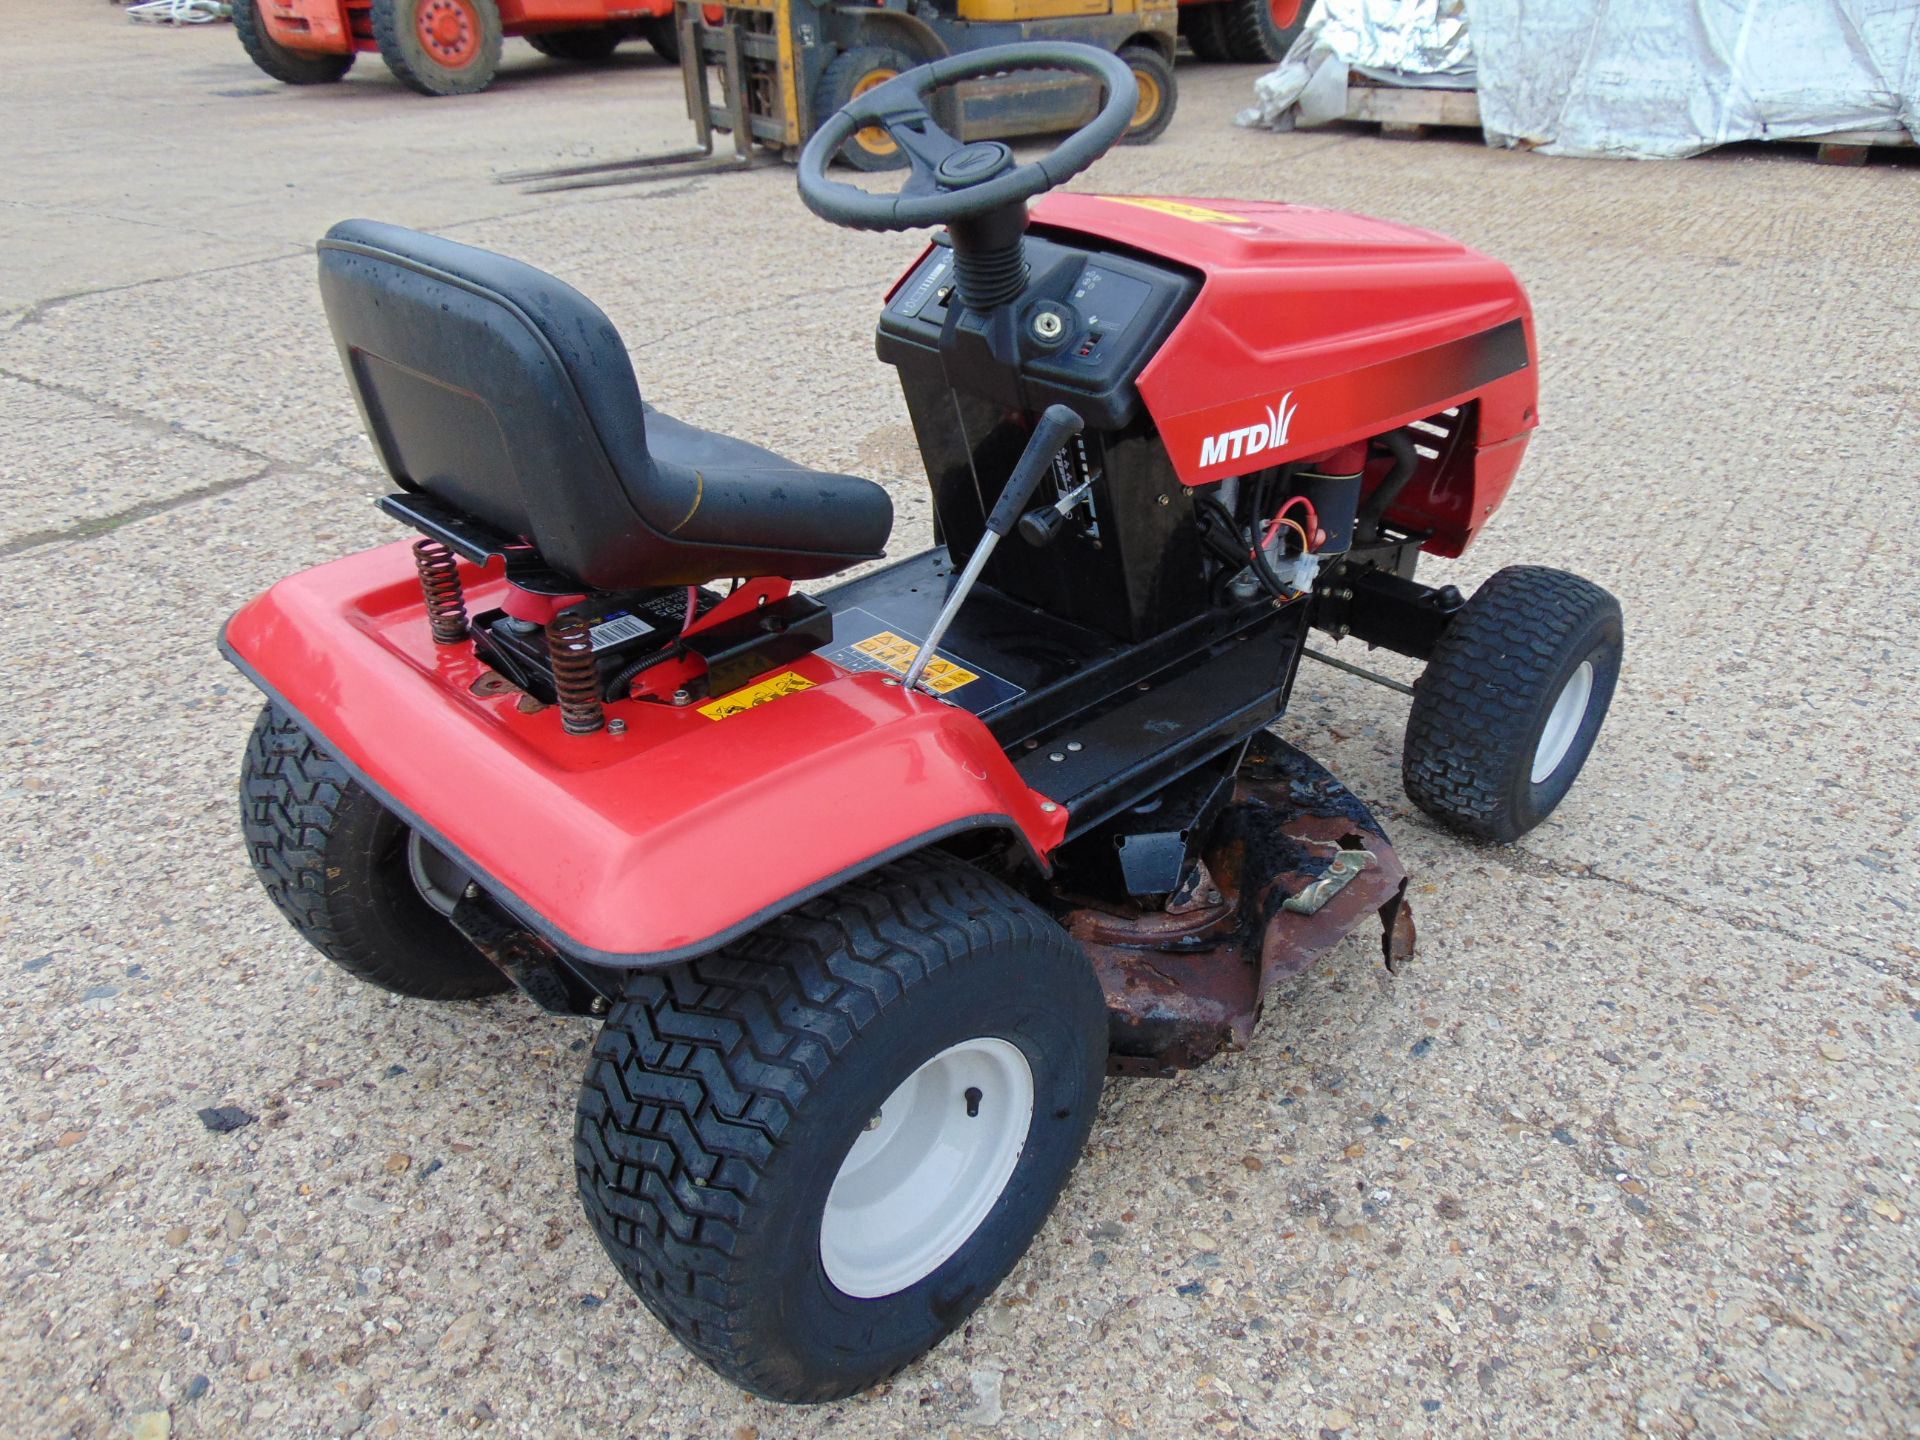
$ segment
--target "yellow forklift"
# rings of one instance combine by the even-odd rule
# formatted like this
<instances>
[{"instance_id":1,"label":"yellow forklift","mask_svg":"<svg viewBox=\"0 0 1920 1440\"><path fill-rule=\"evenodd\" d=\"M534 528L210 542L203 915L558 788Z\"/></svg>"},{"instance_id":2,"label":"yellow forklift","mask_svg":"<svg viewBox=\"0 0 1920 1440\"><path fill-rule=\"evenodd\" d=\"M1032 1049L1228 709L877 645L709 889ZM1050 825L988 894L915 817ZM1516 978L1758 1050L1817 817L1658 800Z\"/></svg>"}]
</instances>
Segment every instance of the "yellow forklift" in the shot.
<instances>
[{"instance_id":1,"label":"yellow forklift","mask_svg":"<svg viewBox=\"0 0 1920 1440\"><path fill-rule=\"evenodd\" d=\"M1179 26L1179 0L790 0L677 0L676 13L681 70L698 146L657 156L503 176L503 180L534 180L533 190L586 188L751 166L767 159L793 160L818 125L850 99L917 65L962 52L1022 41L1076 41L1116 53L1132 69L1140 97L1123 143L1151 142L1169 125L1178 99L1174 62ZM1090 122L1104 98L1097 84L1081 75L1059 71L1028 71L965 82L933 101L936 119L962 141L1070 131ZM906 160L885 130L875 127L857 132L841 151L841 159L863 171L899 168ZM731 135L731 155L715 154L715 132Z\"/></svg>"}]
</instances>

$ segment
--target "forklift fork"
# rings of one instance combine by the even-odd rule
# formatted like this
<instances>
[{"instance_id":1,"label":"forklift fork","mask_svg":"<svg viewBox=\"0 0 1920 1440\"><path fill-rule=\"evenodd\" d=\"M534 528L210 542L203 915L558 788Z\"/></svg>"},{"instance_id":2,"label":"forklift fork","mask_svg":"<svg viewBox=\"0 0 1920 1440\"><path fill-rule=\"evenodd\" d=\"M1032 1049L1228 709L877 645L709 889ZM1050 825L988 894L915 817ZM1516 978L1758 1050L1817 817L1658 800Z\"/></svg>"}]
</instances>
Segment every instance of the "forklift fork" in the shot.
<instances>
[{"instance_id":1,"label":"forklift fork","mask_svg":"<svg viewBox=\"0 0 1920 1440\"><path fill-rule=\"evenodd\" d=\"M731 23L709 30L692 6L682 6L679 30L681 56L693 59L681 64L687 107L696 129L697 146L656 155L580 165L510 172L496 177L498 184L525 183L524 193L542 193L673 180L708 174L747 170L769 162L756 153L739 29ZM716 155L704 36L716 35L734 147L732 156Z\"/></svg>"}]
</instances>

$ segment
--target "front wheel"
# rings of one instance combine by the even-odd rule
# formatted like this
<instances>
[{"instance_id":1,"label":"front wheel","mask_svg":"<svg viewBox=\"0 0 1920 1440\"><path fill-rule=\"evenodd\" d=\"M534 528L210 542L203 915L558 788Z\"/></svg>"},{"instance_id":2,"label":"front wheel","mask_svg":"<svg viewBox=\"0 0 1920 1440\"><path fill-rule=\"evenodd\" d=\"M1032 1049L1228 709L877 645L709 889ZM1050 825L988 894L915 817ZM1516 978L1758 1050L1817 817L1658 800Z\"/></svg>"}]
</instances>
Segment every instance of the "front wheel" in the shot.
<instances>
[{"instance_id":1,"label":"front wheel","mask_svg":"<svg viewBox=\"0 0 1920 1440\"><path fill-rule=\"evenodd\" d=\"M1148 46L1128 46L1119 51L1119 58L1129 66L1135 78L1139 96L1131 122L1122 137L1122 144L1144 144L1158 137L1170 124L1177 102L1177 84L1173 67L1158 50Z\"/></svg>"},{"instance_id":2,"label":"front wheel","mask_svg":"<svg viewBox=\"0 0 1920 1440\"><path fill-rule=\"evenodd\" d=\"M808 1403L851 1396L897 1372L962 1323L1020 1259L1052 1209L1084 1144L1102 1087L1108 1030L1102 993L1082 952L1046 915L996 879L943 855L897 862L784 916L731 948L677 968L638 976L608 1016L581 1089L574 1151L584 1207L607 1253L648 1308L690 1350L730 1381L769 1399Z\"/></svg>"},{"instance_id":3,"label":"front wheel","mask_svg":"<svg viewBox=\"0 0 1920 1440\"><path fill-rule=\"evenodd\" d=\"M1541 567L1521 566L1501 570L1480 587L1450 623L1414 690L1403 750L1403 780L1408 796L1425 811L1462 833L1504 844L1518 838L1543 821L1562 802L1594 745L1618 679L1624 643L1620 604L1606 590L1573 574Z\"/></svg>"},{"instance_id":4,"label":"front wheel","mask_svg":"<svg viewBox=\"0 0 1920 1440\"><path fill-rule=\"evenodd\" d=\"M1242 63L1272 63L1283 59L1303 27L1310 0L1218 0L1227 55L1230 60Z\"/></svg>"},{"instance_id":5,"label":"front wheel","mask_svg":"<svg viewBox=\"0 0 1920 1440\"><path fill-rule=\"evenodd\" d=\"M497 0L373 0L371 15L375 39L382 56L396 78L413 90L433 97L475 93L493 83L504 40Z\"/></svg>"},{"instance_id":6,"label":"front wheel","mask_svg":"<svg viewBox=\"0 0 1920 1440\"><path fill-rule=\"evenodd\" d=\"M849 50L833 59L821 73L814 95L814 114L817 125L853 99L913 68L917 62L895 49L867 45ZM839 155L856 170L874 172L903 168L909 163L898 143L879 125L858 129Z\"/></svg>"},{"instance_id":7,"label":"front wheel","mask_svg":"<svg viewBox=\"0 0 1920 1440\"><path fill-rule=\"evenodd\" d=\"M330 53L296 51L280 44L269 34L258 9L258 0L235 0L231 14L232 23L243 48L259 69L272 78L290 85L312 85L338 82L349 72L356 57L354 52Z\"/></svg>"}]
</instances>

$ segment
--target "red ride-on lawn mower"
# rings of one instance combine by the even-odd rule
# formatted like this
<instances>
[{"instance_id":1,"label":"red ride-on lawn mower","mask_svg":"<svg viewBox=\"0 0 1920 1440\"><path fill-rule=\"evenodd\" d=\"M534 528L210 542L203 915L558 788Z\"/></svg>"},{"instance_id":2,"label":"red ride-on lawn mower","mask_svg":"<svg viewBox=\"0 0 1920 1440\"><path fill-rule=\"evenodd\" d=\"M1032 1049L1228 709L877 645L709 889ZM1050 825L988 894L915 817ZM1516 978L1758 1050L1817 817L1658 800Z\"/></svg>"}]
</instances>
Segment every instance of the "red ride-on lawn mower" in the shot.
<instances>
[{"instance_id":1,"label":"red ride-on lawn mower","mask_svg":"<svg viewBox=\"0 0 1920 1440\"><path fill-rule=\"evenodd\" d=\"M504 36L521 36L545 56L587 63L605 63L623 41L643 37L668 64L678 64L679 52L672 0L234 0L231 11L236 33L249 57L269 76L290 85L328 84L345 78L360 52L379 52L396 78L414 91L433 96L467 94L486 89L496 76Z\"/></svg>"},{"instance_id":2,"label":"red ride-on lawn mower","mask_svg":"<svg viewBox=\"0 0 1920 1440\"><path fill-rule=\"evenodd\" d=\"M1405 873L1369 810L1307 755L1272 736L1313 628L1424 658L1405 741L1405 786L1423 809L1475 837L1513 840L1564 798L1603 721L1621 661L1621 613L1604 590L1554 569L1505 569L1469 598L1414 577L1422 552L1457 556L1505 495L1536 418L1530 307L1507 268L1435 234L1279 203L1047 194L1121 138L1137 102L1125 62L1080 45L1020 43L915 68L849 101L805 147L798 187L815 214L850 229L942 228L884 302L878 355L898 370L936 503L936 546L813 594L794 587L880 556L893 518L884 490L646 410L615 329L584 296L529 266L424 234L352 220L320 244L323 301L372 440L401 490L381 505L422 535L287 578L228 622L225 651L270 696L246 752L243 829L266 890L300 932L348 971L405 995L459 999L517 986L544 1008L601 1021L579 1098L574 1157L588 1219L629 1285L684 1345L737 1384L784 1401L844 1397L901 1368L961 1323L1018 1261L1059 1195L1092 1124L1104 1072L1163 1074L1245 1044L1266 994L1357 927L1378 921L1389 965L1412 949ZM947 136L926 109L934 87L1026 67L1081 71L1105 87L1098 116L1039 161ZM827 178L829 159L862 126L884 126L912 162L902 190L879 196Z\"/></svg>"}]
</instances>

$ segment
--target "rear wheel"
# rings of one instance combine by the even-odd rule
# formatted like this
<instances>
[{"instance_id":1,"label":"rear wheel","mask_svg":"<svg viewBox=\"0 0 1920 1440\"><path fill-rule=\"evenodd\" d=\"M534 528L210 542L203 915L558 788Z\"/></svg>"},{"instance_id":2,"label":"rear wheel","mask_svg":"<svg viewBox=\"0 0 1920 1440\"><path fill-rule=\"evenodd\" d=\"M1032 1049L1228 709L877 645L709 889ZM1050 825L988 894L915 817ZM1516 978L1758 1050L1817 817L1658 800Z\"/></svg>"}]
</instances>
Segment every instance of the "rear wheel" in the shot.
<instances>
[{"instance_id":1,"label":"rear wheel","mask_svg":"<svg viewBox=\"0 0 1920 1440\"><path fill-rule=\"evenodd\" d=\"M526 35L526 39L537 52L555 58L584 63L603 63L611 59L624 37L620 31L609 25L551 31Z\"/></svg>"},{"instance_id":2,"label":"rear wheel","mask_svg":"<svg viewBox=\"0 0 1920 1440\"><path fill-rule=\"evenodd\" d=\"M1228 59L1242 63L1271 63L1282 59L1304 25L1310 0L1222 0L1214 7L1221 11Z\"/></svg>"},{"instance_id":3,"label":"rear wheel","mask_svg":"<svg viewBox=\"0 0 1920 1440\"><path fill-rule=\"evenodd\" d=\"M479 92L491 84L497 71L502 45L502 28L496 0L372 0L372 22L375 39L382 56L398 80L420 93L438 97Z\"/></svg>"},{"instance_id":4,"label":"rear wheel","mask_svg":"<svg viewBox=\"0 0 1920 1440\"><path fill-rule=\"evenodd\" d=\"M729 1380L767 1398L801 1403L849 1396L900 1370L963 1322L1017 1263L1050 1212L1085 1142L1101 1089L1108 1033L1103 998L1084 955L1046 915L1001 883L944 855L922 855L891 865L785 916L727 950L680 967L637 976L608 1016L581 1089L574 1151L585 1210L610 1257L645 1304L685 1346Z\"/></svg>"},{"instance_id":5,"label":"rear wheel","mask_svg":"<svg viewBox=\"0 0 1920 1440\"><path fill-rule=\"evenodd\" d=\"M1225 26L1226 8L1225 3L1202 3L1182 6L1179 10L1179 33L1187 39L1197 59L1208 62L1222 62L1231 59Z\"/></svg>"},{"instance_id":6,"label":"rear wheel","mask_svg":"<svg viewBox=\"0 0 1920 1440\"><path fill-rule=\"evenodd\" d=\"M339 82L353 66L356 57L353 51L338 54L295 51L274 41L258 11L257 0L235 0L231 16L235 31L245 51L259 69L272 78L290 85L311 85Z\"/></svg>"},{"instance_id":7,"label":"rear wheel","mask_svg":"<svg viewBox=\"0 0 1920 1440\"><path fill-rule=\"evenodd\" d=\"M1501 570L1483 585L1452 620L1415 688L1403 749L1403 779L1407 793L1422 809L1462 833L1502 843L1517 839L1545 819L1566 796L1596 741L1618 679L1623 647L1623 622L1618 601L1602 588L1565 571L1525 566Z\"/></svg>"},{"instance_id":8,"label":"rear wheel","mask_svg":"<svg viewBox=\"0 0 1920 1440\"><path fill-rule=\"evenodd\" d=\"M1120 57L1132 71L1140 93L1134 115L1121 143L1142 144L1157 138L1171 122L1177 102L1177 84L1173 68L1157 49L1147 46L1127 46L1118 51Z\"/></svg>"},{"instance_id":9,"label":"rear wheel","mask_svg":"<svg viewBox=\"0 0 1920 1440\"><path fill-rule=\"evenodd\" d=\"M884 47L857 47L836 57L822 72L814 95L814 114L817 124L853 99L913 67L917 62L897 50ZM882 171L906 167L908 160L896 141L880 126L871 126L858 131L841 149L840 158L861 171Z\"/></svg>"},{"instance_id":10,"label":"rear wheel","mask_svg":"<svg viewBox=\"0 0 1920 1440\"><path fill-rule=\"evenodd\" d=\"M677 66L681 55L678 30L673 15L661 16L640 22L640 32L658 57L667 64Z\"/></svg>"},{"instance_id":11,"label":"rear wheel","mask_svg":"<svg viewBox=\"0 0 1920 1440\"><path fill-rule=\"evenodd\" d=\"M254 869L269 897L298 933L349 974L398 994L425 999L467 999L509 989L511 982L457 931L447 918L471 879L457 864L388 811L291 717L271 703L263 708L248 743L241 781L242 830Z\"/></svg>"}]
</instances>

